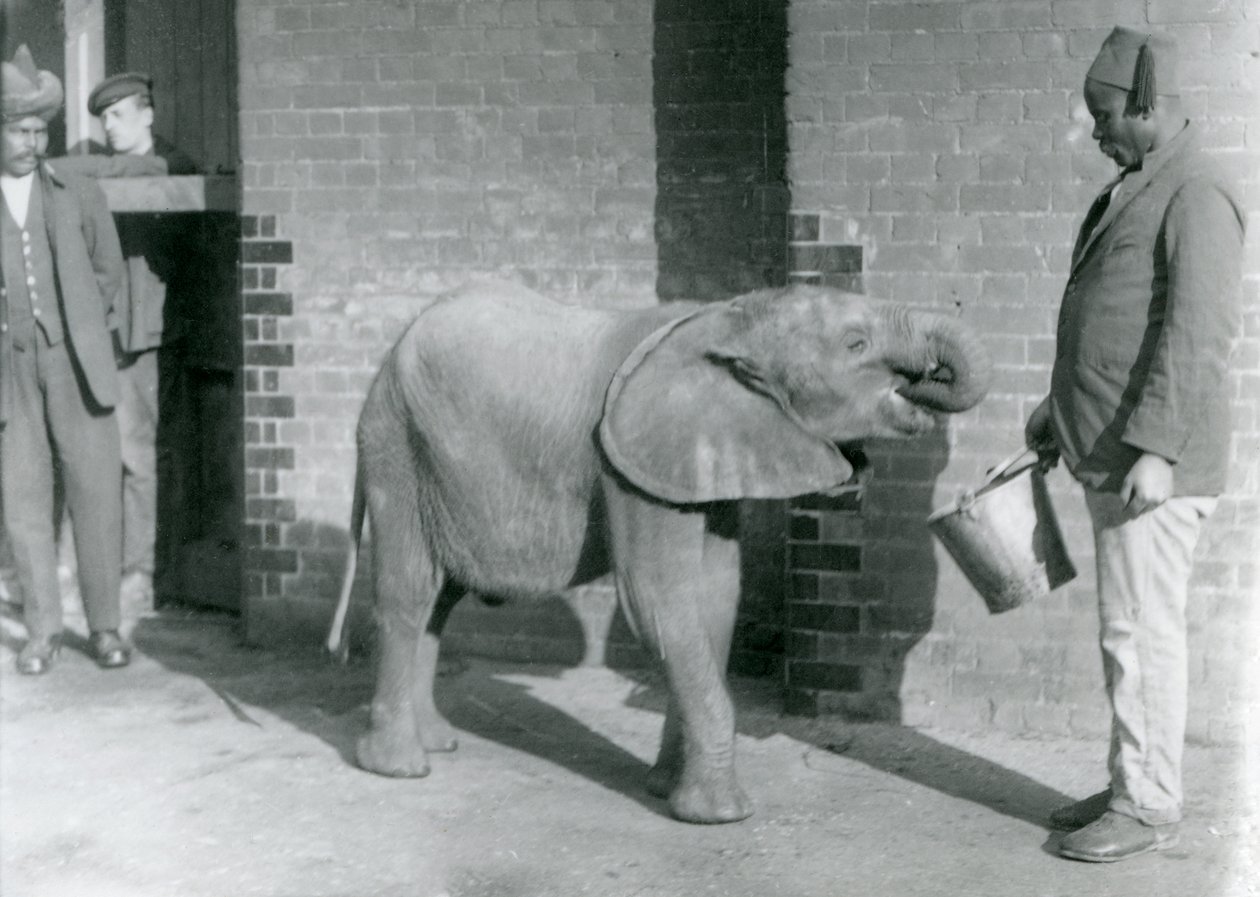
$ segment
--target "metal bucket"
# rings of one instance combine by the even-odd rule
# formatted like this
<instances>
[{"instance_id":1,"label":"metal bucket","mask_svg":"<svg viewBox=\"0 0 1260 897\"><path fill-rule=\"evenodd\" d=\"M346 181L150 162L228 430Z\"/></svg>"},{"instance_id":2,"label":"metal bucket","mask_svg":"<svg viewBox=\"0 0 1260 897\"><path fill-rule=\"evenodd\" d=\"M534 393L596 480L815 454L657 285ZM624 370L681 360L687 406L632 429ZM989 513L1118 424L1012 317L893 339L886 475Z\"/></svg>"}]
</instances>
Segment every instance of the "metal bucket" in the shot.
<instances>
[{"instance_id":1,"label":"metal bucket","mask_svg":"<svg viewBox=\"0 0 1260 897\"><path fill-rule=\"evenodd\" d=\"M926 522L985 601L990 613L1001 613L1043 596L1073 579L1077 573L1068 555L1035 452L1024 450L994 468L979 489L961 495L957 502L933 512Z\"/></svg>"}]
</instances>

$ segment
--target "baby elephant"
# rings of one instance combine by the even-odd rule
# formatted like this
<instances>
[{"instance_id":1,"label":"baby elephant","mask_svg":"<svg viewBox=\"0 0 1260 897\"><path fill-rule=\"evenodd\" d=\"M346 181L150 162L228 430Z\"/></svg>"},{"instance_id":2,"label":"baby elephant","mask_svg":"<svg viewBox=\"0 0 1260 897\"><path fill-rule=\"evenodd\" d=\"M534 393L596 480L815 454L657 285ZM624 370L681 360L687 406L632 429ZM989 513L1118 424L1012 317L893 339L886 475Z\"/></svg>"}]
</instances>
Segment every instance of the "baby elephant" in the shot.
<instances>
[{"instance_id":1,"label":"baby elephant","mask_svg":"<svg viewBox=\"0 0 1260 897\"><path fill-rule=\"evenodd\" d=\"M669 304L629 312L559 305L517 285L484 283L461 288L422 311L389 352L369 391L357 428L358 462L351 530L357 548L365 508L372 526L379 658L370 727L356 745L360 765L389 776L423 776L430 770L426 752L454 750L456 733L435 707L432 691L442 624L466 590L506 599L553 594L611 571L622 607L640 639L662 660L670 691L659 756L647 779L650 792L667 799L676 818L695 823L732 822L753 812L734 771L735 723L725 673L740 588L735 504L741 498L784 498L837 488L855 472L845 447L867 437L911 437L932 429L937 412L962 412L982 400L991 368L979 340L957 321L823 287L768 289L709 305ZM354 572L352 555L329 641L331 650L344 651L344 621Z\"/></svg>"}]
</instances>

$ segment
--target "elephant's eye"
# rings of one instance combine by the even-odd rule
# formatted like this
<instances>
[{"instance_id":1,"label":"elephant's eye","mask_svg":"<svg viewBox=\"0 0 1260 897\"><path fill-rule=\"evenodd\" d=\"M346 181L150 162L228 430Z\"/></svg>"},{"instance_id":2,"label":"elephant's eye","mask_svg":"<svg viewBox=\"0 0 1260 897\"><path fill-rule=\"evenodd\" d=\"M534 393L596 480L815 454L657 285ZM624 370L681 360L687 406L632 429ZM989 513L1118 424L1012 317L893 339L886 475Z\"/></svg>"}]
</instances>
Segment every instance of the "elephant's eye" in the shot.
<instances>
[{"instance_id":1,"label":"elephant's eye","mask_svg":"<svg viewBox=\"0 0 1260 897\"><path fill-rule=\"evenodd\" d=\"M866 351L868 344L867 340L862 334L849 332L843 337L843 344L846 350L854 354L859 354Z\"/></svg>"}]
</instances>

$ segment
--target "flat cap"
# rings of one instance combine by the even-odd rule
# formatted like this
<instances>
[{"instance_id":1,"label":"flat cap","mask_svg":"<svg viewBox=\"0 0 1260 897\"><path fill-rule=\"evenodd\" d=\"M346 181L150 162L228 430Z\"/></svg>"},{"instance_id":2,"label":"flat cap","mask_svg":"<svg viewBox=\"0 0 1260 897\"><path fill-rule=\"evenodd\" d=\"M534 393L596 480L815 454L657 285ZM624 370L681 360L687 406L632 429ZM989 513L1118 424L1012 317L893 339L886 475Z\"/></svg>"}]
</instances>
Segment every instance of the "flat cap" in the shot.
<instances>
[{"instance_id":1,"label":"flat cap","mask_svg":"<svg viewBox=\"0 0 1260 897\"><path fill-rule=\"evenodd\" d=\"M1140 31L1117 25L1104 41L1087 74L1086 78L1134 93L1138 108L1151 108L1156 95L1177 96L1180 92L1178 69L1178 48L1173 38L1165 34Z\"/></svg>"},{"instance_id":2,"label":"flat cap","mask_svg":"<svg viewBox=\"0 0 1260 897\"><path fill-rule=\"evenodd\" d=\"M11 121L37 115L46 121L52 119L61 107L64 97L61 81L51 72L37 70L28 47L23 44L17 48L12 61L4 61L0 69L0 81L2 85L2 113L4 121Z\"/></svg>"},{"instance_id":3,"label":"flat cap","mask_svg":"<svg viewBox=\"0 0 1260 897\"><path fill-rule=\"evenodd\" d=\"M138 95L151 96L152 86L152 78L145 72L124 72L109 77L100 82L92 91L88 98L87 104L90 115L99 116L107 108L116 102L129 96Z\"/></svg>"}]
</instances>

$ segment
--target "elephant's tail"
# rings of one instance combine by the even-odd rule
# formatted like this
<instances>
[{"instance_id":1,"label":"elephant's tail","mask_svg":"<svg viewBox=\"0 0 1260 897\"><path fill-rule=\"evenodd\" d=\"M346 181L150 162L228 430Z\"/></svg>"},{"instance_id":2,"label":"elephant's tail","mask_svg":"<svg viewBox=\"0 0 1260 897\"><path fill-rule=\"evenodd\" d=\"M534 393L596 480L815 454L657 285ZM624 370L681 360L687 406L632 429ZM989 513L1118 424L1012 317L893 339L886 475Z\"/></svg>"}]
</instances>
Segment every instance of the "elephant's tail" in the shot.
<instances>
[{"instance_id":1,"label":"elephant's tail","mask_svg":"<svg viewBox=\"0 0 1260 897\"><path fill-rule=\"evenodd\" d=\"M327 648L331 655L340 663L347 663L349 656L349 641L348 628L346 624L351 595L357 568L357 563L365 512L365 500L361 465L356 463L356 470L350 526L350 541L348 557L339 595L327 642Z\"/></svg>"}]
</instances>

